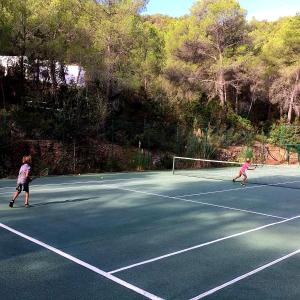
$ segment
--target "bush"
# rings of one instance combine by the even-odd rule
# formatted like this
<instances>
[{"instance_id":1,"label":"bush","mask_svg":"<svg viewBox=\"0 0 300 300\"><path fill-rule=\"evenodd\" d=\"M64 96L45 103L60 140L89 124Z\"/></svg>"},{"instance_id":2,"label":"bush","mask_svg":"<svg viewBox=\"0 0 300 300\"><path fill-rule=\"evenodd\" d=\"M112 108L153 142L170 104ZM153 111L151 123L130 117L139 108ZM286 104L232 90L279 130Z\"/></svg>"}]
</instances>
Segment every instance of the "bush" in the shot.
<instances>
[{"instance_id":1,"label":"bush","mask_svg":"<svg viewBox=\"0 0 300 300\"><path fill-rule=\"evenodd\" d=\"M281 146L285 146L287 144L296 144L300 143L300 137L299 139L300 133L300 126L296 124L291 125L287 124L286 124L284 120L280 120L280 122L276 124L273 124L271 128L269 142L275 145Z\"/></svg>"},{"instance_id":2,"label":"bush","mask_svg":"<svg viewBox=\"0 0 300 300\"><path fill-rule=\"evenodd\" d=\"M188 138L187 142L186 151L185 155L188 157L209 158L213 158L215 154L217 149L215 148L213 144L209 143L208 138L204 136L205 137L199 137L194 134L191 134Z\"/></svg>"},{"instance_id":3,"label":"bush","mask_svg":"<svg viewBox=\"0 0 300 300\"><path fill-rule=\"evenodd\" d=\"M133 157L130 160L131 164L130 167L136 170L142 171L143 170L147 170L151 168L152 162L152 156L150 152L139 151L135 153L134 153Z\"/></svg>"},{"instance_id":4,"label":"bush","mask_svg":"<svg viewBox=\"0 0 300 300\"><path fill-rule=\"evenodd\" d=\"M166 153L167 154L162 155L160 159L159 166L157 166L161 169L172 169L173 163L173 158L170 154Z\"/></svg>"},{"instance_id":5,"label":"bush","mask_svg":"<svg viewBox=\"0 0 300 300\"><path fill-rule=\"evenodd\" d=\"M239 161L244 161L248 158L253 159L254 155L253 150L251 147L246 147L240 152L239 157Z\"/></svg>"},{"instance_id":6,"label":"bush","mask_svg":"<svg viewBox=\"0 0 300 300\"><path fill-rule=\"evenodd\" d=\"M254 129L251 123L251 121L231 111L228 115L228 121L229 121L238 129L243 129L247 131L254 131Z\"/></svg>"},{"instance_id":7,"label":"bush","mask_svg":"<svg viewBox=\"0 0 300 300\"><path fill-rule=\"evenodd\" d=\"M256 133L254 128L249 120L238 115L231 111L228 115L228 124L226 129L224 133L225 142L227 146L232 145L237 145L242 144L251 145L255 138Z\"/></svg>"}]
</instances>

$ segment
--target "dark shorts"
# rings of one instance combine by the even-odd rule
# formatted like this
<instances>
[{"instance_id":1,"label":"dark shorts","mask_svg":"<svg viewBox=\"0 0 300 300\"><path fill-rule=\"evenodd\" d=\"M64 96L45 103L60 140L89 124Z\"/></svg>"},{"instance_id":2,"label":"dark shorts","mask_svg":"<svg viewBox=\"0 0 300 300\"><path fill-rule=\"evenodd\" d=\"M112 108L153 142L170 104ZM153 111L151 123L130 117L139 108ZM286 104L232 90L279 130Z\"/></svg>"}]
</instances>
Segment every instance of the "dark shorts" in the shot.
<instances>
[{"instance_id":1,"label":"dark shorts","mask_svg":"<svg viewBox=\"0 0 300 300\"><path fill-rule=\"evenodd\" d=\"M17 191L19 192L23 191L25 192L29 192L29 183L25 183L23 184L18 184L16 188Z\"/></svg>"}]
</instances>

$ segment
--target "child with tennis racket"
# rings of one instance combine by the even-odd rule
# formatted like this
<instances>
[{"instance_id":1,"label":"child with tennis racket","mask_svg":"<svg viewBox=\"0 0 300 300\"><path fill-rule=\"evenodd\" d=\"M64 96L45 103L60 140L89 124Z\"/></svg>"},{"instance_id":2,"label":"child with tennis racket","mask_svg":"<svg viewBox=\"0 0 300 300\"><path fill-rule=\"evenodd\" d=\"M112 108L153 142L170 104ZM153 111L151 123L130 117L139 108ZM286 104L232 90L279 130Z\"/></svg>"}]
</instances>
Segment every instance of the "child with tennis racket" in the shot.
<instances>
[{"instance_id":1,"label":"child with tennis racket","mask_svg":"<svg viewBox=\"0 0 300 300\"><path fill-rule=\"evenodd\" d=\"M31 180L29 176L31 170L31 166L32 159L30 155L28 156L23 156L22 161L22 165L20 168L17 181L16 191L14 194L12 199L9 203L9 207L13 207L16 199L22 191L23 190L25 194L25 207L29 207L29 183Z\"/></svg>"},{"instance_id":2,"label":"child with tennis racket","mask_svg":"<svg viewBox=\"0 0 300 300\"><path fill-rule=\"evenodd\" d=\"M237 179L241 177L243 177L243 179L241 183L241 185L245 186L246 182L248 177L247 178L246 171L249 170L253 170L257 167L255 165L252 169L251 166L251 162L250 158L247 158L245 163L242 166L240 170L238 175L233 179L233 182L236 182Z\"/></svg>"}]
</instances>

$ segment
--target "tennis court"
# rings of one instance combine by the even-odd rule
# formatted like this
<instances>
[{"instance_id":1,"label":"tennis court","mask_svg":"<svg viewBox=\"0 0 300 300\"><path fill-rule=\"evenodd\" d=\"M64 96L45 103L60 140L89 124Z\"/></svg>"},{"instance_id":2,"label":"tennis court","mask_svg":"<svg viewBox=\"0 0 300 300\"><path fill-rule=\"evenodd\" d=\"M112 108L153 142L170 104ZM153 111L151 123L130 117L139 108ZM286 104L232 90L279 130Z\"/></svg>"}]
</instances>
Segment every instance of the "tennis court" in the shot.
<instances>
[{"instance_id":1,"label":"tennis court","mask_svg":"<svg viewBox=\"0 0 300 300\"><path fill-rule=\"evenodd\" d=\"M18 199L14 208L9 208L8 204L15 187L15 180L0 180L0 257L1 261L0 286L1 299L203 299L300 299L299 277L300 251L300 199L299 194L300 176L293 175L293 187L271 186L255 184L244 187L230 181L173 175L171 171L161 172L129 173L49 177L38 179L31 185L30 208L24 208L22 194Z\"/></svg>"}]
</instances>

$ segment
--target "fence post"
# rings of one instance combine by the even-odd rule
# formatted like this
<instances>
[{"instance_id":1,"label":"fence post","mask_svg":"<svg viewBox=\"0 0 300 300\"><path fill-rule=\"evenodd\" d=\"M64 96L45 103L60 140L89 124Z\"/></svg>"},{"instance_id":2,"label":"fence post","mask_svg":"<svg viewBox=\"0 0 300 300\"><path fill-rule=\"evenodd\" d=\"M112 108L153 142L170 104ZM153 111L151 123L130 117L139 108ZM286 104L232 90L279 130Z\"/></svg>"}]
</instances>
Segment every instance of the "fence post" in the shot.
<instances>
[{"instance_id":1,"label":"fence post","mask_svg":"<svg viewBox=\"0 0 300 300\"><path fill-rule=\"evenodd\" d=\"M204 150L204 154L206 159L208 155L207 155L208 153L207 152L208 138L208 128L206 127L204 129L205 135Z\"/></svg>"},{"instance_id":2,"label":"fence post","mask_svg":"<svg viewBox=\"0 0 300 300\"><path fill-rule=\"evenodd\" d=\"M112 173L113 169L113 165L114 153L114 131L115 127L114 124L114 120L112 117L111 130L111 154L110 169Z\"/></svg>"},{"instance_id":3,"label":"fence post","mask_svg":"<svg viewBox=\"0 0 300 300\"><path fill-rule=\"evenodd\" d=\"M77 173L76 172L76 142L74 138L73 143L73 174Z\"/></svg>"},{"instance_id":4,"label":"fence post","mask_svg":"<svg viewBox=\"0 0 300 300\"><path fill-rule=\"evenodd\" d=\"M179 126L177 122L176 129L176 155L180 155L179 150L180 152L179 143Z\"/></svg>"}]
</instances>

